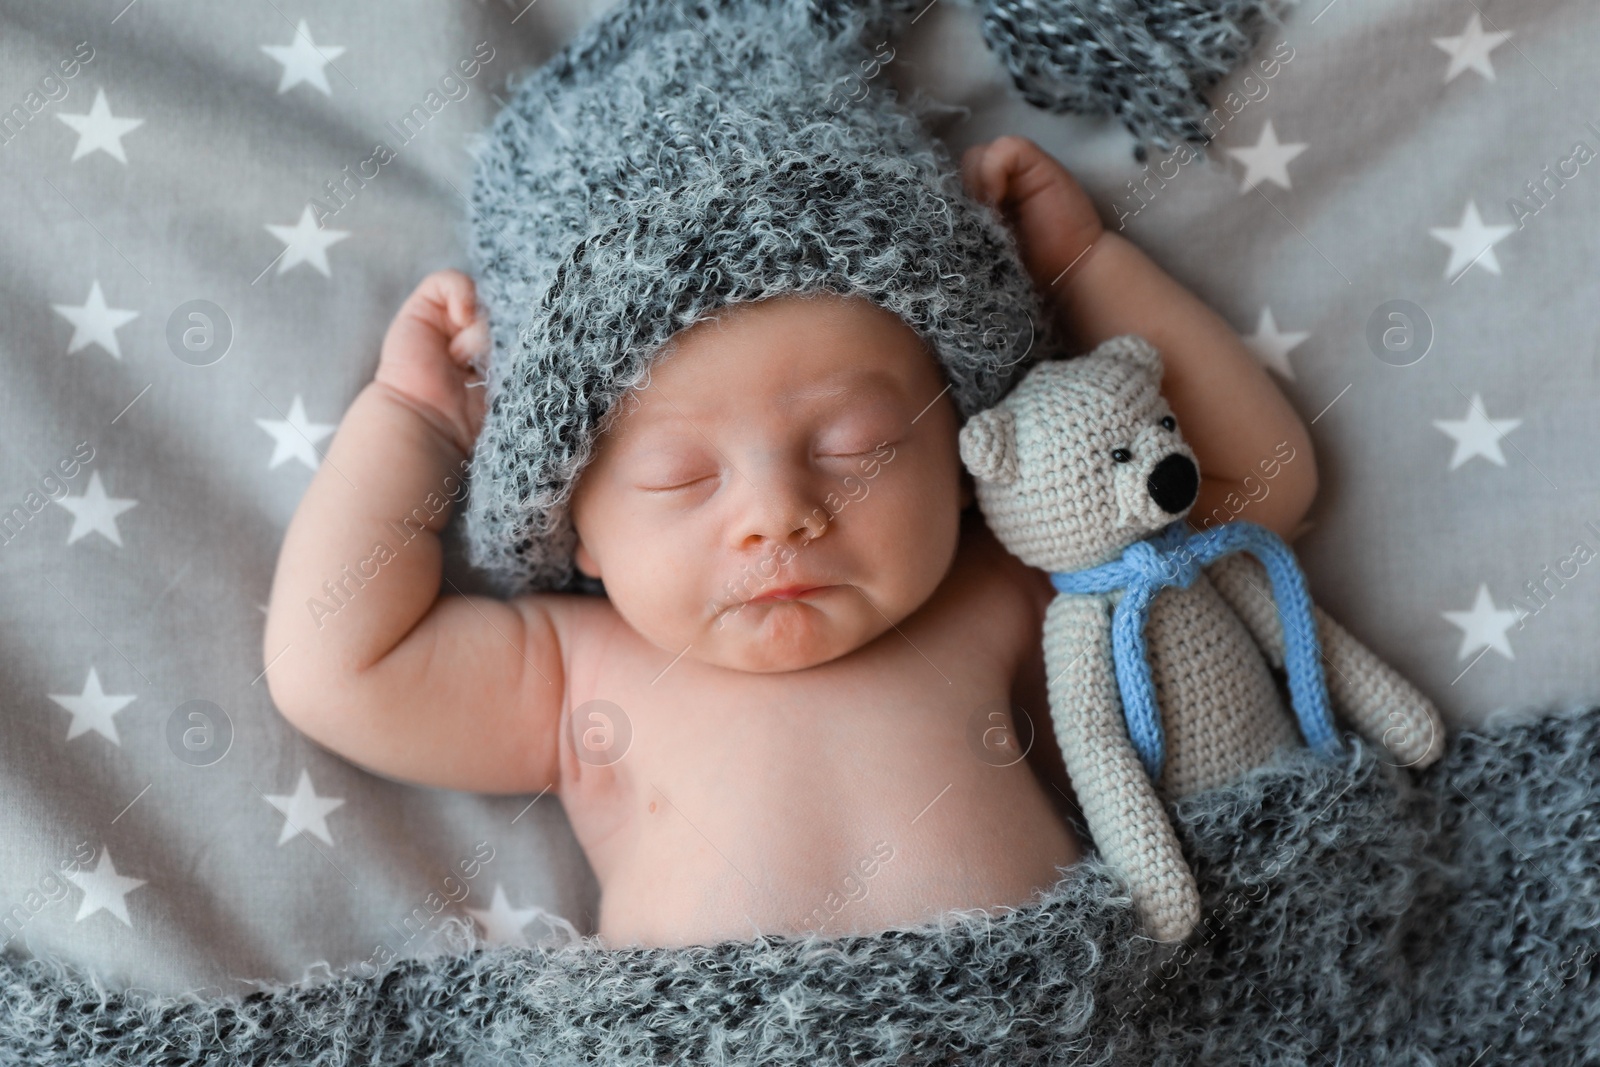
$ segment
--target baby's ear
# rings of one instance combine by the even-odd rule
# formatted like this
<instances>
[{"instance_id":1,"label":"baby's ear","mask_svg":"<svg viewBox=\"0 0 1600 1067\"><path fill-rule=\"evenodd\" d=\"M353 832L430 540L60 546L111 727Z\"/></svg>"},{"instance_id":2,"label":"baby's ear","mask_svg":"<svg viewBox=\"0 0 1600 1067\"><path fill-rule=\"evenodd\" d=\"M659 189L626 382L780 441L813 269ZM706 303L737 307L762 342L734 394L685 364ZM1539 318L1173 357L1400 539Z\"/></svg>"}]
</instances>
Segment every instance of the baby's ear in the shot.
<instances>
[{"instance_id":1,"label":"baby's ear","mask_svg":"<svg viewBox=\"0 0 1600 1067\"><path fill-rule=\"evenodd\" d=\"M1160 354L1153 344L1143 337L1136 334L1125 334L1105 340L1089 354L1134 364L1160 382L1164 368Z\"/></svg>"},{"instance_id":2,"label":"baby's ear","mask_svg":"<svg viewBox=\"0 0 1600 1067\"><path fill-rule=\"evenodd\" d=\"M1015 481L1018 476L1016 458L1014 418L1010 410L1003 408L990 408L971 416L958 433L959 453L964 464L974 477L993 483L1005 484Z\"/></svg>"}]
</instances>

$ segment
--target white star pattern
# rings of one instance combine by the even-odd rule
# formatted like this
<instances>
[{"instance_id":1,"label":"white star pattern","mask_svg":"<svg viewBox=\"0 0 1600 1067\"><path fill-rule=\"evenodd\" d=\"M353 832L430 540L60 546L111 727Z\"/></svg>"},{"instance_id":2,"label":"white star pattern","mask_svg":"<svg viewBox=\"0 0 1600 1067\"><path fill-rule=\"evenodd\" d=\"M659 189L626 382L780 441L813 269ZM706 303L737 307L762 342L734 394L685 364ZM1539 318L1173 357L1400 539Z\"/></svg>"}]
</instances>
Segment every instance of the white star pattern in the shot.
<instances>
[{"instance_id":1,"label":"white star pattern","mask_svg":"<svg viewBox=\"0 0 1600 1067\"><path fill-rule=\"evenodd\" d=\"M127 894L141 886L147 884L146 880L120 875L110 857L108 848L103 850L94 871L68 871L64 876L83 891L84 896L74 920L80 922L100 910L108 911L126 925L132 926L125 899Z\"/></svg>"},{"instance_id":2,"label":"white star pattern","mask_svg":"<svg viewBox=\"0 0 1600 1067\"><path fill-rule=\"evenodd\" d=\"M290 226L266 224L265 228L277 239L285 243L286 247L280 258L277 273L281 275L301 262L309 265L326 277L332 277L325 250L349 236L349 231L319 228L308 203L297 223Z\"/></svg>"},{"instance_id":3,"label":"white star pattern","mask_svg":"<svg viewBox=\"0 0 1600 1067\"><path fill-rule=\"evenodd\" d=\"M1229 149L1229 154L1240 160L1247 167L1240 192L1245 193L1256 187L1262 180L1269 180L1286 190L1291 188L1287 165L1309 146L1305 143L1279 143L1272 122L1269 118L1265 124L1257 143L1254 147Z\"/></svg>"},{"instance_id":4,"label":"white star pattern","mask_svg":"<svg viewBox=\"0 0 1600 1067\"><path fill-rule=\"evenodd\" d=\"M1443 277L1450 278L1475 264L1496 275L1502 274L1492 246L1515 231L1516 227L1509 224L1490 226L1484 224L1474 201L1469 201L1457 227L1430 227L1430 234L1450 247L1451 255Z\"/></svg>"},{"instance_id":5,"label":"white star pattern","mask_svg":"<svg viewBox=\"0 0 1600 1067\"><path fill-rule=\"evenodd\" d=\"M1311 335L1307 332L1288 332L1280 331L1269 306L1263 306L1255 334L1241 338L1249 350L1265 365L1277 371L1284 377L1292 380L1295 376L1288 357L1289 353Z\"/></svg>"},{"instance_id":6,"label":"white star pattern","mask_svg":"<svg viewBox=\"0 0 1600 1067\"><path fill-rule=\"evenodd\" d=\"M104 490L99 471L93 471L84 494L80 496L65 496L54 501L73 514L74 520L66 542L70 545L91 533L98 533L120 548L122 543L116 522L117 516L137 505L134 499L109 497Z\"/></svg>"},{"instance_id":7,"label":"white star pattern","mask_svg":"<svg viewBox=\"0 0 1600 1067\"><path fill-rule=\"evenodd\" d=\"M1450 55L1450 62L1443 81L1447 83L1468 69L1474 69L1490 81L1496 78L1490 59L1489 53L1512 36L1511 32L1484 33L1479 13L1474 12L1470 17L1462 34L1458 36L1433 38L1433 43Z\"/></svg>"},{"instance_id":8,"label":"white star pattern","mask_svg":"<svg viewBox=\"0 0 1600 1067\"><path fill-rule=\"evenodd\" d=\"M317 46L313 40L306 20L300 19L293 38L288 46L262 45L261 49L284 67L277 92L281 94L301 82L310 85L326 95L331 96L331 90L324 68L333 60L338 58L346 51L345 47L329 45Z\"/></svg>"},{"instance_id":9,"label":"white star pattern","mask_svg":"<svg viewBox=\"0 0 1600 1067\"><path fill-rule=\"evenodd\" d=\"M1515 660L1506 632L1519 619L1515 610L1497 608L1485 584L1480 583L1473 607L1466 611L1443 611L1442 616L1464 632L1457 661L1467 658L1486 646L1499 653L1508 660Z\"/></svg>"},{"instance_id":10,"label":"white star pattern","mask_svg":"<svg viewBox=\"0 0 1600 1067\"><path fill-rule=\"evenodd\" d=\"M120 742L113 716L137 698L133 695L108 695L103 690L95 668L91 665L81 694L48 694L48 698L71 713L72 719L65 739L69 741L92 729L120 747Z\"/></svg>"},{"instance_id":11,"label":"white star pattern","mask_svg":"<svg viewBox=\"0 0 1600 1067\"><path fill-rule=\"evenodd\" d=\"M1455 449L1448 469L1454 470L1475 456L1480 456L1497 465L1504 467L1507 463L1500 447L1501 438L1521 424L1521 419L1490 419L1484 411L1481 395L1474 392L1465 417L1454 420L1432 420L1435 426L1455 440Z\"/></svg>"},{"instance_id":12,"label":"white star pattern","mask_svg":"<svg viewBox=\"0 0 1600 1067\"><path fill-rule=\"evenodd\" d=\"M268 466L270 470L291 459L298 459L310 469L317 470L320 458L315 448L316 443L334 431L336 424L309 423L300 393L296 394L286 420L256 419L257 424L274 438L274 451Z\"/></svg>"},{"instance_id":13,"label":"white star pattern","mask_svg":"<svg viewBox=\"0 0 1600 1067\"><path fill-rule=\"evenodd\" d=\"M139 316L137 311L108 307L100 284L97 278L93 282L85 303L81 305L52 304L53 310L72 325L73 331L66 354L71 355L92 344L98 345L112 356L120 360L121 356L116 330Z\"/></svg>"},{"instance_id":14,"label":"white star pattern","mask_svg":"<svg viewBox=\"0 0 1600 1067\"><path fill-rule=\"evenodd\" d=\"M270 795L265 798L286 818L278 840L280 846L302 833L310 833L330 845L334 843L326 823L326 816L344 804L344 799L319 797L314 790L307 770L302 768L295 792L290 795Z\"/></svg>"},{"instance_id":15,"label":"white star pattern","mask_svg":"<svg viewBox=\"0 0 1600 1067\"><path fill-rule=\"evenodd\" d=\"M539 908L515 909L511 907L502 885L496 883L490 907L486 909L466 908L484 932L484 939L491 944L503 946L529 947L523 928L542 912Z\"/></svg>"},{"instance_id":16,"label":"white star pattern","mask_svg":"<svg viewBox=\"0 0 1600 1067\"><path fill-rule=\"evenodd\" d=\"M58 119L78 133L78 139L71 160L75 161L94 151L103 151L126 166L127 160L121 140L122 136L144 124L144 119L116 118L111 114L104 89L97 89L95 98L89 111L84 114L57 114Z\"/></svg>"}]
</instances>

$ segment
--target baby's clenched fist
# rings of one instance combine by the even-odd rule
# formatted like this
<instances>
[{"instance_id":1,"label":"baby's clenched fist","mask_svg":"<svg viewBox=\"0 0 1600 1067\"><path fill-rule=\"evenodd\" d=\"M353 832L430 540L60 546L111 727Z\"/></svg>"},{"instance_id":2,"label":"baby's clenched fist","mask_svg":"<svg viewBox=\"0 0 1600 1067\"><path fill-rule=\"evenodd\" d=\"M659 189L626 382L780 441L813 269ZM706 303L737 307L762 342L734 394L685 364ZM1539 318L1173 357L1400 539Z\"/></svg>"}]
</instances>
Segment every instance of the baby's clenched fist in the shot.
<instances>
[{"instance_id":1,"label":"baby's clenched fist","mask_svg":"<svg viewBox=\"0 0 1600 1067\"><path fill-rule=\"evenodd\" d=\"M1027 269L1040 291L1048 292L1085 254L1104 231L1104 226L1090 198L1067 169L1032 140L1016 135L1006 135L968 149L961 158L962 181L971 196L995 207L1011 226Z\"/></svg>"},{"instance_id":2,"label":"baby's clenched fist","mask_svg":"<svg viewBox=\"0 0 1600 1067\"><path fill-rule=\"evenodd\" d=\"M446 270L427 275L403 304L385 335L375 380L399 394L467 458L471 456L484 413L484 390L472 364L473 356L483 353L488 343L487 319L478 311L473 280L458 270Z\"/></svg>"}]
</instances>

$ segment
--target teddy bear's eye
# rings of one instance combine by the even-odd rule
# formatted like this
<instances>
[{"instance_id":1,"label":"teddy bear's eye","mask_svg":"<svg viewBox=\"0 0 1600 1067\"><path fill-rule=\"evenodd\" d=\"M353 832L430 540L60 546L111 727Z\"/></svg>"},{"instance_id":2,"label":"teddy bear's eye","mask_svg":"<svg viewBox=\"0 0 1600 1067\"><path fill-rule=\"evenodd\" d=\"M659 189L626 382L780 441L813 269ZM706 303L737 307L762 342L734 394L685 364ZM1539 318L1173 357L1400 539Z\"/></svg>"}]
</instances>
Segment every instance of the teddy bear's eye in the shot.
<instances>
[{"instance_id":1,"label":"teddy bear's eye","mask_svg":"<svg viewBox=\"0 0 1600 1067\"><path fill-rule=\"evenodd\" d=\"M1111 452L1112 457L1118 464L1129 462L1132 458L1132 454L1128 449L1118 447Z\"/></svg>"},{"instance_id":2,"label":"teddy bear's eye","mask_svg":"<svg viewBox=\"0 0 1600 1067\"><path fill-rule=\"evenodd\" d=\"M1176 422L1173 416L1168 415L1161 418L1160 425L1165 429L1170 431L1175 429Z\"/></svg>"}]
</instances>

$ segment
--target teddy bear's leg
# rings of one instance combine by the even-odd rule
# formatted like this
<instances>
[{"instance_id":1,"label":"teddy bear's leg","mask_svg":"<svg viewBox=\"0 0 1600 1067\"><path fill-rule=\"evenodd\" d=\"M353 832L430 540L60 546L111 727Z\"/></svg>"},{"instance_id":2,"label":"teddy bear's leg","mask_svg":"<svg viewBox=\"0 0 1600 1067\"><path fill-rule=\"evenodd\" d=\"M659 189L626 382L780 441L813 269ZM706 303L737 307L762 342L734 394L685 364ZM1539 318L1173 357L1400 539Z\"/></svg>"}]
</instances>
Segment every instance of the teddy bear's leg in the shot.
<instances>
[{"instance_id":1,"label":"teddy bear's leg","mask_svg":"<svg viewBox=\"0 0 1600 1067\"><path fill-rule=\"evenodd\" d=\"M1315 604L1311 606L1316 625L1329 697L1335 709L1365 737L1387 750L1399 765L1421 768L1433 763L1444 751L1445 730L1442 718L1431 701ZM1275 669L1284 666L1284 642L1276 601L1264 566L1252 555L1240 551L1220 558L1204 569L1221 596L1230 603Z\"/></svg>"},{"instance_id":2,"label":"teddy bear's leg","mask_svg":"<svg viewBox=\"0 0 1600 1067\"><path fill-rule=\"evenodd\" d=\"M1160 941L1182 940L1198 925L1200 907L1198 889L1161 800L1129 738L1114 670L1110 604L1101 596L1058 595L1049 609L1043 633L1052 717L1064 763L1095 843L1105 860L1127 876L1135 903L1150 935Z\"/></svg>"}]
</instances>

